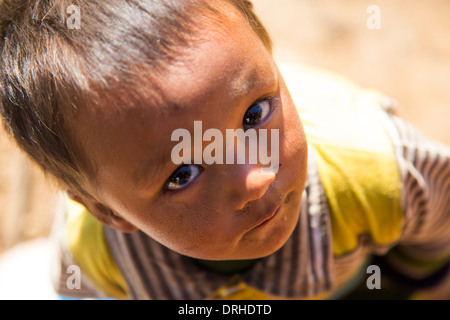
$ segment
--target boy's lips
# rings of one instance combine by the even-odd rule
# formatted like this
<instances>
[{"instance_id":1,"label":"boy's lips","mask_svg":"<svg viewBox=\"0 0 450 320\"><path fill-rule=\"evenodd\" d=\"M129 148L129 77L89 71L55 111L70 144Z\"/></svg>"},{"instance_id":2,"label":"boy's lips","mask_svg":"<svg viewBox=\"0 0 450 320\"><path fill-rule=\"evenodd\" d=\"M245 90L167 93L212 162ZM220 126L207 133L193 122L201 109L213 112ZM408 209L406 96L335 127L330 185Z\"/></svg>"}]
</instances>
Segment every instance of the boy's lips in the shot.
<instances>
[{"instance_id":1,"label":"boy's lips","mask_svg":"<svg viewBox=\"0 0 450 320\"><path fill-rule=\"evenodd\" d=\"M266 225L271 221L279 214L281 209L283 209L283 206L287 204L291 201L294 191L292 191L288 193L283 193L278 199L282 201L278 202L275 206L271 206L272 209L268 210L266 214L260 218L259 222L250 229L248 230L253 230L257 229Z\"/></svg>"},{"instance_id":2,"label":"boy's lips","mask_svg":"<svg viewBox=\"0 0 450 320\"><path fill-rule=\"evenodd\" d=\"M279 212L282 206L283 205L279 205L276 210L271 212L265 219L253 228L254 229L260 228L261 227L265 225L275 218L275 217Z\"/></svg>"}]
</instances>

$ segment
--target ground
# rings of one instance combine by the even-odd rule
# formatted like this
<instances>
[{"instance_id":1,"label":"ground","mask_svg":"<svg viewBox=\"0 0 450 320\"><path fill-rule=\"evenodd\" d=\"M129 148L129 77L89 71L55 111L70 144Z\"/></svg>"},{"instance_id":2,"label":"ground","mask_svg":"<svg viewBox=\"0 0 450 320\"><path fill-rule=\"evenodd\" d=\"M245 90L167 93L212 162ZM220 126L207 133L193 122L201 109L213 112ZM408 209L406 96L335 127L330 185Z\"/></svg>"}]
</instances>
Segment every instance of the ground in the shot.
<instances>
[{"instance_id":1,"label":"ground","mask_svg":"<svg viewBox=\"0 0 450 320\"><path fill-rule=\"evenodd\" d=\"M450 92L448 85L450 78L450 42L448 37L450 1L442 0L428 1L388 0L369 1L361 0L320 0L316 1L298 0L254 0L256 10L267 27L274 40L275 48L274 53L278 60L295 62L328 69L343 75L364 86L376 88L397 100L399 107L399 114L414 124L428 136L450 144L450 129L447 125L450 114ZM0 135L0 253L12 246L26 240L48 236L57 193L35 166L29 164L1 130ZM371 24L377 17L380 29L370 29Z\"/></svg>"}]
</instances>

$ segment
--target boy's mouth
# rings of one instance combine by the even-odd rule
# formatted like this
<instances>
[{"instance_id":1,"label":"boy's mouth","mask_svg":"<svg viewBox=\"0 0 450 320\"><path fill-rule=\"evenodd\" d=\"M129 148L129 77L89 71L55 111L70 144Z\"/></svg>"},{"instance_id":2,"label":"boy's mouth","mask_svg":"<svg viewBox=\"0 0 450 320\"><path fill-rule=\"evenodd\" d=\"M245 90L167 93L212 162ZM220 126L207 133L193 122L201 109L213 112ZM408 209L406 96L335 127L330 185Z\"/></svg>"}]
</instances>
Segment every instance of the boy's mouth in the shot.
<instances>
[{"instance_id":1,"label":"boy's mouth","mask_svg":"<svg viewBox=\"0 0 450 320\"><path fill-rule=\"evenodd\" d=\"M293 194L294 196L294 191L292 191L287 194L283 194L281 198L281 200L276 206L272 207L273 209L269 210L254 227L249 230L252 230L258 229L266 225L276 218L280 213L282 209L288 205L292 199Z\"/></svg>"},{"instance_id":2,"label":"boy's mouth","mask_svg":"<svg viewBox=\"0 0 450 320\"><path fill-rule=\"evenodd\" d=\"M282 207L282 205L280 205L269 217L264 220L253 229L255 229L260 228L264 226L274 219L277 215Z\"/></svg>"}]
</instances>

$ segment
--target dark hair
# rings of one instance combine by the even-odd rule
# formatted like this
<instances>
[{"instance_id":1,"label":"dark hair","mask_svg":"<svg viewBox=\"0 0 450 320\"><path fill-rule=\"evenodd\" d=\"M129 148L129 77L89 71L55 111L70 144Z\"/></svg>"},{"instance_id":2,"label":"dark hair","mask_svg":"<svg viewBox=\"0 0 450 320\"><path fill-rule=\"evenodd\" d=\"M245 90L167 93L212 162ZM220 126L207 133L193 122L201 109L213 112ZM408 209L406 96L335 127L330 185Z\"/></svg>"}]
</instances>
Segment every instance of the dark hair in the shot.
<instances>
[{"instance_id":1,"label":"dark hair","mask_svg":"<svg viewBox=\"0 0 450 320\"><path fill-rule=\"evenodd\" d=\"M0 0L0 106L4 127L17 143L46 173L54 177L63 187L85 193L80 183L93 168L71 132L70 120L77 109L98 104L105 99L105 92L118 95L116 89L126 90L133 87L136 66L147 65L156 73L171 59L175 59L177 48L188 45L189 36L193 33L202 16L220 15L220 10L215 9L214 4L221 2L202 0L102 0L84 1L54 0ZM230 4L245 16L248 22L267 48L271 50L272 44L267 32L255 14L249 0L223 0L222 4ZM70 15L66 9L75 4L80 11L81 29L69 29L67 19Z\"/></svg>"}]
</instances>

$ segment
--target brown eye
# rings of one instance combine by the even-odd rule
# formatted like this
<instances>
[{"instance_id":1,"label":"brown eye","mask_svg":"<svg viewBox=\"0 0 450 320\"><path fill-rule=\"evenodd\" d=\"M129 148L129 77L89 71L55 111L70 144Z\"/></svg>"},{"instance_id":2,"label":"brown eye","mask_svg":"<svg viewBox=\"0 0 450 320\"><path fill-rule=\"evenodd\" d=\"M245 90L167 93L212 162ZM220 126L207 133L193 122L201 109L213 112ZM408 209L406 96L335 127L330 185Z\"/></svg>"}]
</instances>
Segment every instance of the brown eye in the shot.
<instances>
[{"instance_id":1,"label":"brown eye","mask_svg":"<svg viewBox=\"0 0 450 320\"><path fill-rule=\"evenodd\" d=\"M266 99L255 104L248 108L244 116L243 123L244 128L247 129L257 125L260 122L270 113L271 105L271 104L270 100Z\"/></svg>"},{"instance_id":2,"label":"brown eye","mask_svg":"<svg viewBox=\"0 0 450 320\"><path fill-rule=\"evenodd\" d=\"M191 164L187 164L179 167L169 178L166 183L165 190L178 190L183 188L190 184L201 172L202 168L199 166Z\"/></svg>"}]
</instances>

